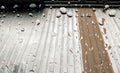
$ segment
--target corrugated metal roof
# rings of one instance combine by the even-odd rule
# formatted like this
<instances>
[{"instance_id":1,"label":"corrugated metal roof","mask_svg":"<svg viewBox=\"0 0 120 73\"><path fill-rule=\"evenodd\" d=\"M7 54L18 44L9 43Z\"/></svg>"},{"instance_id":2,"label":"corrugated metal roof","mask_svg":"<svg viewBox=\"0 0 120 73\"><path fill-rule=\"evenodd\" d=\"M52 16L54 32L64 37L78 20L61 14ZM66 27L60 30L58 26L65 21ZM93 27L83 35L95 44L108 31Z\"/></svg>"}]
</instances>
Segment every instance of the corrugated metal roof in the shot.
<instances>
[{"instance_id":1,"label":"corrugated metal roof","mask_svg":"<svg viewBox=\"0 0 120 73\"><path fill-rule=\"evenodd\" d=\"M61 17L59 18L56 17L58 12L59 12L59 8L57 8L49 9L47 8L42 11L36 12L37 11L29 12L19 12L13 13L9 12L0 14L2 15L0 26L0 73L51 73L82 73L83 69L82 52L81 46L79 38L80 38L78 20L76 10L75 8L68 8L68 11L72 12L73 16L74 17L68 17L67 14L61 14ZM102 13L102 9L98 9L97 8L96 13L98 19L105 18L106 21L104 26L100 26L101 31L105 31L106 29L106 34L103 34L104 39L106 43L110 49L108 50L111 61L112 62L115 73L120 73L120 66L119 68L120 63L118 62L120 62L119 58L120 58L119 52L120 44L120 31L120 27L119 23L120 21L120 17L119 10L116 11L118 12L116 16L117 17L109 17L107 13ZM20 14L20 17L17 17L17 14ZM33 18L31 14L31 13L33 13ZM36 22L40 22L39 24Z\"/></svg>"},{"instance_id":2,"label":"corrugated metal roof","mask_svg":"<svg viewBox=\"0 0 120 73\"><path fill-rule=\"evenodd\" d=\"M107 46L107 48L110 48L107 50L109 54L109 56L110 57L113 67L115 73L120 73L120 10L116 9L116 16L114 17L110 17L108 13L109 13L109 10L106 11L108 12L104 13L103 14L102 9L97 9L96 15L97 15L98 20L102 18L105 18L105 25L104 26L100 26L101 30L103 34L104 39ZM103 33L106 32L106 34Z\"/></svg>"},{"instance_id":3,"label":"corrugated metal roof","mask_svg":"<svg viewBox=\"0 0 120 73\"><path fill-rule=\"evenodd\" d=\"M79 33L78 22L76 16L75 8L70 8L67 10L73 13L73 17L69 17L66 15L61 15L60 19L55 16L57 15L56 13L60 10L57 8L51 9L47 9L47 8L42 11L44 12L31 12L33 13L33 17L28 16L28 12L24 12L18 14L23 15L19 17L16 16L17 13L6 13L6 18L1 17L1 21L5 21L2 23L0 23L1 24L0 29L0 72L7 73L53 73L82 73L83 68L82 61L82 55L81 48L79 40ZM38 25L37 26L36 20L40 20L40 24Z\"/></svg>"}]
</instances>

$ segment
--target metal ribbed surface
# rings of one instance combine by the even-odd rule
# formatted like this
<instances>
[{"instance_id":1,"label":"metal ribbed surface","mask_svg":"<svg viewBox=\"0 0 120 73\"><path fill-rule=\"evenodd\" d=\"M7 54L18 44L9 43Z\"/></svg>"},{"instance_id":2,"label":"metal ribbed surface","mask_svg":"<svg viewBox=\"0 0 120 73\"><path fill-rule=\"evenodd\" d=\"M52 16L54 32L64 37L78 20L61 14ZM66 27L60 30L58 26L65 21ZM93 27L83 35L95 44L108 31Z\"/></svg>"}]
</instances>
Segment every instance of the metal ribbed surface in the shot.
<instances>
[{"instance_id":1,"label":"metal ribbed surface","mask_svg":"<svg viewBox=\"0 0 120 73\"><path fill-rule=\"evenodd\" d=\"M12 14L14 13L6 13L6 18L1 18L1 20L4 20L4 23L0 23L1 24L0 29L0 73L2 72L3 73L82 73L83 66L82 63L82 53L80 44L79 39L79 31L78 24L76 16L75 9L68 9L69 11L73 13L73 17L71 17L71 18L66 15L61 15L60 19L56 17L56 13L60 10L58 9L46 9L42 12L33 12L33 17L28 16L28 12L23 13L19 13L23 16L21 17L16 17L16 14L18 13ZM40 21L40 25L38 25L34 22L33 24L32 21L36 21L38 18ZM45 17L43 17L43 12L45 15ZM22 33L21 31L22 28ZM24 32L23 30L24 28Z\"/></svg>"},{"instance_id":2,"label":"metal ribbed surface","mask_svg":"<svg viewBox=\"0 0 120 73\"><path fill-rule=\"evenodd\" d=\"M109 10L105 13L102 12L102 9L97 9L96 15L97 15L98 20L102 18L106 19L105 20L105 25L104 26L100 26L104 39L106 44L105 43L106 47L107 52L108 51L110 59L111 59L112 65L115 73L120 73L120 10L116 9L116 17L110 17L108 13L109 13Z\"/></svg>"}]
</instances>

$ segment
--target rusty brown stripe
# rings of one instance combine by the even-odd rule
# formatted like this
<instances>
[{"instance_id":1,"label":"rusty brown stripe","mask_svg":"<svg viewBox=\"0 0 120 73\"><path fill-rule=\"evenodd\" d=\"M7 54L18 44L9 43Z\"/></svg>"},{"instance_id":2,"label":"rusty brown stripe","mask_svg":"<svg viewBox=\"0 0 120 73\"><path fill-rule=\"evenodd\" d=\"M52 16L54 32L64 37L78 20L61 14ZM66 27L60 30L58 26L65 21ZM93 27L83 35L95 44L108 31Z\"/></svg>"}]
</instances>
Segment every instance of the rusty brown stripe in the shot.
<instances>
[{"instance_id":1,"label":"rusty brown stripe","mask_svg":"<svg viewBox=\"0 0 120 73\"><path fill-rule=\"evenodd\" d=\"M109 60L108 52L105 50L104 41L102 37L102 35L100 31L100 28L99 28L95 14L92 10L93 9L85 8L81 8L78 13L79 15L78 19L79 21L80 32L81 38L82 51L83 55L84 71L83 73L86 73L84 72L89 73L114 73L113 69L111 65L110 58Z\"/></svg>"}]
</instances>

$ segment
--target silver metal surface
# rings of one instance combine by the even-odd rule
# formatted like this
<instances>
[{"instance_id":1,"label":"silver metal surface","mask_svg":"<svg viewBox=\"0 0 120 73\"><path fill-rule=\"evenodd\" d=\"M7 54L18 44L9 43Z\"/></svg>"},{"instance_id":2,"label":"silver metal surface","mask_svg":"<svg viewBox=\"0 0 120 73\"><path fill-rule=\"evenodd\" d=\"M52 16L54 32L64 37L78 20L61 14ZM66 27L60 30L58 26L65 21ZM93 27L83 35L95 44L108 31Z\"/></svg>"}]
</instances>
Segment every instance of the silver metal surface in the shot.
<instances>
[{"instance_id":1,"label":"silver metal surface","mask_svg":"<svg viewBox=\"0 0 120 73\"><path fill-rule=\"evenodd\" d=\"M69 9L67 10L73 13L73 17L69 17L66 15L61 15L60 19L56 17L57 13L58 11L59 13L59 9L44 9L44 11L42 12L33 12L33 17L32 17L28 15L30 13L26 12L19 13L19 14L23 16L17 17L17 15L18 13L12 14L14 13L6 13L6 18L3 18L2 16L1 20L4 20L4 23L0 23L1 24L0 29L0 72L3 73L82 73L83 68L82 57L82 53L80 44L79 39L79 30L78 26L79 26L77 21L75 9L73 8L74 9ZM36 20L40 20L40 24L38 25L37 26Z\"/></svg>"}]
</instances>

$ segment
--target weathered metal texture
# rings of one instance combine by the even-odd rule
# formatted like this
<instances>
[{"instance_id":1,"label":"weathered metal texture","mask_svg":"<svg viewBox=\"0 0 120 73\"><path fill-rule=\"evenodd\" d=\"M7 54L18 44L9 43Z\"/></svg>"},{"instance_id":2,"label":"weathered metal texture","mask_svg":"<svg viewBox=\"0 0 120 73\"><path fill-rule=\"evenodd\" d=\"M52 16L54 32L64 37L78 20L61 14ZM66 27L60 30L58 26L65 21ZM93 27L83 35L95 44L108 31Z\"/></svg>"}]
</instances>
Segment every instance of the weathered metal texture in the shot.
<instances>
[{"instance_id":1,"label":"weathered metal texture","mask_svg":"<svg viewBox=\"0 0 120 73\"><path fill-rule=\"evenodd\" d=\"M106 72L110 73L114 73L111 63L111 60L109 58L108 53L104 44L104 42L100 29L98 25L99 25L97 21L96 16L93 10L89 8L80 8L79 11L79 20L80 28L81 40L80 38L82 47L83 58L84 68L84 72L82 73L108 73Z\"/></svg>"},{"instance_id":2,"label":"weathered metal texture","mask_svg":"<svg viewBox=\"0 0 120 73\"><path fill-rule=\"evenodd\" d=\"M73 17L68 17L66 13L64 16L64 14L59 18L56 17L57 13L58 11L59 13L59 9L44 9L43 12L33 12L33 17L28 16L28 12L23 12L18 14L23 15L19 17L16 16L17 13L13 14L14 13L6 13L6 18L3 18L2 16L1 20L4 20L4 23L0 23L1 24L0 29L0 73L82 73L83 68L82 57L82 53L79 38L79 32L78 23L77 21L75 9L69 9L67 10L73 13ZM40 22L40 24L38 25L35 20L39 20Z\"/></svg>"},{"instance_id":3,"label":"weathered metal texture","mask_svg":"<svg viewBox=\"0 0 120 73\"><path fill-rule=\"evenodd\" d=\"M110 17L108 13L109 13L109 11L108 9L106 13L104 13L103 14L102 9L97 9L96 13L98 20L104 18L105 20L105 24L102 26L98 26L100 27L105 41L106 49L108 51L110 59L111 59L112 65L115 73L120 73L120 10L116 9L115 8L116 12L116 16L114 17Z\"/></svg>"}]
</instances>

